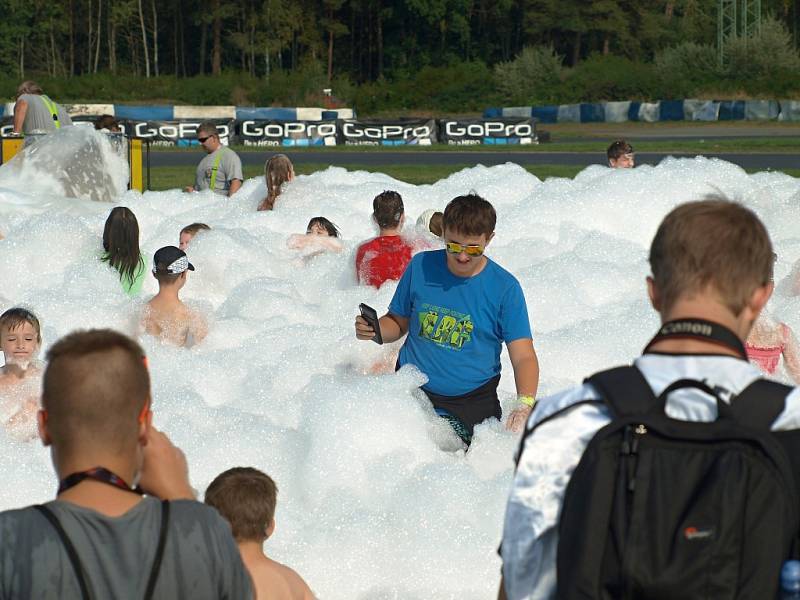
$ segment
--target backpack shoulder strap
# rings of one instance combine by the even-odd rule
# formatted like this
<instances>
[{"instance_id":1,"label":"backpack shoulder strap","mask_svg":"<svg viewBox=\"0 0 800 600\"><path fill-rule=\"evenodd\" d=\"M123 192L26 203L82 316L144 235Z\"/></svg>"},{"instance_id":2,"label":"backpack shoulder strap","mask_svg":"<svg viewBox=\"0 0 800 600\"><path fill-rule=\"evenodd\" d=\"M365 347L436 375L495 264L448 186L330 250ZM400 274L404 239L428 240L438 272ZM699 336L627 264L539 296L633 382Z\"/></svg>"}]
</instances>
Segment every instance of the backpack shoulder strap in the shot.
<instances>
[{"instance_id":1,"label":"backpack shoulder strap","mask_svg":"<svg viewBox=\"0 0 800 600\"><path fill-rule=\"evenodd\" d=\"M146 600L151 600L159 574L163 558L169 522L170 510L170 504L168 500L162 500L161 522L158 545L148 582L144 598Z\"/></svg>"},{"instance_id":2,"label":"backpack shoulder strap","mask_svg":"<svg viewBox=\"0 0 800 600\"><path fill-rule=\"evenodd\" d=\"M51 524L58 534L67 553L78 580L82 598L85 600L91 600L82 565L76 550L57 517L49 508L43 505L34 505L33 508L43 515Z\"/></svg>"},{"instance_id":3,"label":"backpack shoulder strap","mask_svg":"<svg viewBox=\"0 0 800 600\"><path fill-rule=\"evenodd\" d=\"M646 413L653 407L657 400L650 386L639 369L634 366L622 366L593 374L584 382L591 384L600 394L615 418L626 416Z\"/></svg>"},{"instance_id":4,"label":"backpack shoulder strap","mask_svg":"<svg viewBox=\"0 0 800 600\"><path fill-rule=\"evenodd\" d=\"M793 388L777 382L765 379L757 379L731 400L731 410L734 417L738 422L758 429L769 430L773 422L784 411L786 398Z\"/></svg>"}]
</instances>

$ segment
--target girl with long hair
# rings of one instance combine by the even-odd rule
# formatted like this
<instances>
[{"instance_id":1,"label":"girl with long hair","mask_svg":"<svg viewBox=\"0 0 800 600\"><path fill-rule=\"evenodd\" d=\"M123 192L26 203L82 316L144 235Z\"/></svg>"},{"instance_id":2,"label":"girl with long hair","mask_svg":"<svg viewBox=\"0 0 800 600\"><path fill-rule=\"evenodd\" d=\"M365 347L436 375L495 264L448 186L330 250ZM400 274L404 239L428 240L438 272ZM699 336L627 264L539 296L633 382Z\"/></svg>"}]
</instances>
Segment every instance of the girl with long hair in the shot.
<instances>
[{"instance_id":1,"label":"girl with long hair","mask_svg":"<svg viewBox=\"0 0 800 600\"><path fill-rule=\"evenodd\" d=\"M103 234L103 243L104 253L100 259L118 271L121 284L125 292L130 296L134 296L140 293L146 269L145 261L141 254L139 246L139 229L138 222L133 212L128 207L114 207L106 221Z\"/></svg>"},{"instance_id":2,"label":"girl with long hair","mask_svg":"<svg viewBox=\"0 0 800 600\"><path fill-rule=\"evenodd\" d=\"M293 180L295 175L292 163L286 155L282 154L276 154L269 159L265 165L265 179L267 190L267 196L260 204L257 210L261 211L272 210L277 199L281 192L284 184Z\"/></svg>"}]
</instances>

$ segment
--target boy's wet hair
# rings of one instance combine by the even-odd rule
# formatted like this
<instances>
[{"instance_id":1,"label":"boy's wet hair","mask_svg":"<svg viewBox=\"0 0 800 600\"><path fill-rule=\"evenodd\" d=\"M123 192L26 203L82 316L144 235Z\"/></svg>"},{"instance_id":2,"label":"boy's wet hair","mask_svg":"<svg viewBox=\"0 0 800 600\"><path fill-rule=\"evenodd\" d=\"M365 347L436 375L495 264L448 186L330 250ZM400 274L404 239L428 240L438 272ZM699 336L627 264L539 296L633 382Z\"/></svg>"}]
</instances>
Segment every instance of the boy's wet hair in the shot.
<instances>
[{"instance_id":1,"label":"boy's wet hair","mask_svg":"<svg viewBox=\"0 0 800 600\"><path fill-rule=\"evenodd\" d=\"M318 225L324 228L327 232L330 237L340 237L340 232L337 226L332 222L325 217L319 216L320 217L315 217L310 220L307 226L307 233L311 233L311 229L314 224Z\"/></svg>"},{"instance_id":2,"label":"boy's wet hair","mask_svg":"<svg viewBox=\"0 0 800 600\"><path fill-rule=\"evenodd\" d=\"M41 329L39 319L30 311L21 307L15 307L5 311L0 317L0 332L4 328L10 331L19 327L25 323L29 323L35 331L37 336L37 344L41 345Z\"/></svg>"},{"instance_id":3,"label":"boy's wet hair","mask_svg":"<svg viewBox=\"0 0 800 600\"><path fill-rule=\"evenodd\" d=\"M185 233L194 236L200 231L205 230L211 230L211 227L204 223L197 222L186 226L180 230L180 235Z\"/></svg>"},{"instance_id":4,"label":"boy's wet hair","mask_svg":"<svg viewBox=\"0 0 800 600\"><path fill-rule=\"evenodd\" d=\"M466 195L455 198L448 203L443 214L443 229L453 233L458 233L465 236L477 236L484 235L488 238L494 233L496 222L496 213L491 203L473 192Z\"/></svg>"},{"instance_id":5,"label":"boy's wet hair","mask_svg":"<svg viewBox=\"0 0 800 600\"><path fill-rule=\"evenodd\" d=\"M401 195L395 191L387 190L377 195L373 201L373 216L376 222L381 229L388 229L397 228L404 213L404 206Z\"/></svg>"},{"instance_id":6,"label":"boy's wet hair","mask_svg":"<svg viewBox=\"0 0 800 600\"><path fill-rule=\"evenodd\" d=\"M87 446L100 449L111 455L134 452L138 441L141 414L150 398L150 380L146 365L145 355L138 343L123 334L107 329L73 332L62 338L51 347L47 354L48 363L42 379L42 407L47 413L47 426L53 442L61 455L68 455Z\"/></svg>"},{"instance_id":7,"label":"boy's wet hair","mask_svg":"<svg viewBox=\"0 0 800 600\"><path fill-rule=\"evenodd\" d=\"M230 524L234 538L238 541L262 541L267 538L266 531L274 517L277 498L277 487L273 479L259 470L249 467L236 467L223 472L214 479L208 487L205 494L205 503L215 508Z\"/></svg>"},{"instance_id":8,"label":"boy's wet hair","mask_svg":"<svg viewBox=\"0 0 800 600\"><path fill-rule=\"evenodd\" d=\"M431 217L429 224L429 228L430 232L438 237L442 237L444 228L443 225L443 213L440 211L436 211Z\"/></svg>"},{"instance_id":9,"label":"boy's wet hair","mask_svg":"<svg viewBox=\"0 0 800 600\"><path fill-rule=\"evenodd\" d=\"M623 139L621 139L613 142L607 149L607 156L608 160L617 160L624 155L633 153L634 151L630 143Z\"/></svg>"},{"instance_id":10,"label":"boy's wet hair","mask_svg":"<svg viewBox=\"0 0 800 600\"><path fill-rule=\"evenodd\" d=\"M659 294L662 312L669 311L680 297L702 292L710 286L718 293L721 300L734 315L739 315L756 288L767 285L773 278L774 254L767 230L758 218L751 210L720 195L711 195L702 200L683 204L672 210L662 221L651 244L649 260L655 285Z\"/></svg>"},{"instance_id":11,"label":"boy's wet hair","mask_svg":"<svg viewBox=\"0 0 800 600\"><path fill-rule=\"evenodd\" d=\"M177 274L173 274L164 272L157 272L159 271L153 273L153 275L160 285L164 284L169 285L175 282L183 276L186 271Z\"/></svg>"}]
</instances>

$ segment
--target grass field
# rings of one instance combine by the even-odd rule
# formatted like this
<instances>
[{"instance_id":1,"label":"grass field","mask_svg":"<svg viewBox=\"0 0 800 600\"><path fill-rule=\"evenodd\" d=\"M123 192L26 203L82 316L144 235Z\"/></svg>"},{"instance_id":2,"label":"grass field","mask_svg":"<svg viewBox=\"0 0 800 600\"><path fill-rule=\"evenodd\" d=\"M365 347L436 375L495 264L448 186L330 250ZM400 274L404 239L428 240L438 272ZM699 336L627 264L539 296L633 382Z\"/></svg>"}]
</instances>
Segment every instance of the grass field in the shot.
<instances>
[{"instance_id":1,"label":"grass field","mask_svg":"<svg viewBox=\"0 0 800 600\"><path fill-rule=\"evenodd\" d=\"M361 170L384 173L396 179L417 185L433 183L463 169L474 165L466 164L458 165L364 165L352 164L343 166L350 171ZM157 191L184 187L194 181L195 166L178 166L174 167L151 167L151 182L150 189ZM541 180L551 177L561 177L572 178L584 168L579 166L557 165L528 165L525 169ZM301 174L309 174L328 168L328 164L322 163L296 164L296 173ZM243 171L246 179L264 175L260 165L245 165ZM784 172L794 177L800 177L800 169L791 169Z\"/></svg>"}]
</instances>

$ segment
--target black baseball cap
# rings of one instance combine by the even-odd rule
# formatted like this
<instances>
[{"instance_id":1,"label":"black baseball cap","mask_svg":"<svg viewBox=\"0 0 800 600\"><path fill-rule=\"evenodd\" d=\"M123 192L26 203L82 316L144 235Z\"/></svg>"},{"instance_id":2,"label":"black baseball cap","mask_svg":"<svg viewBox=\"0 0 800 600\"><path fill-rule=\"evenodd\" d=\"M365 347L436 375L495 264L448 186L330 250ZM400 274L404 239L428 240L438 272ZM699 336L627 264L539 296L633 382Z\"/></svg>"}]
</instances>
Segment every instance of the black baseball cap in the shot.
<instances>
[{"instance_id":1,"label":"black baseball cap","mask_svg":"<svg viewBox=\"0 0 800 600\"><path fill-rule=\"evenodd\" d=\"M152 272L155 274L166 274L175 275L180 274L188 270L195 271L194 266L189 262L185 252L174 246L167 246L160 249L154 254Z\"/></svg>"}]
</instances>

